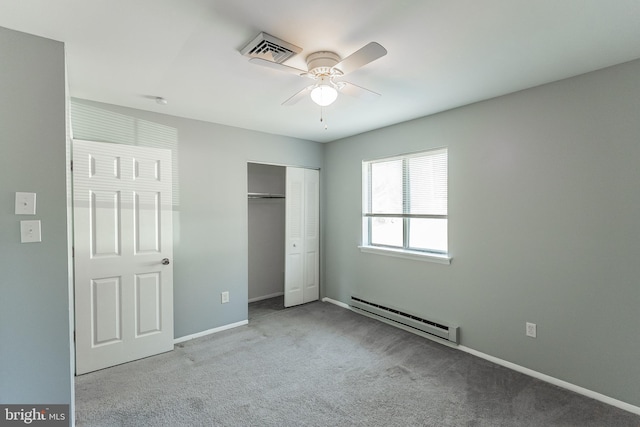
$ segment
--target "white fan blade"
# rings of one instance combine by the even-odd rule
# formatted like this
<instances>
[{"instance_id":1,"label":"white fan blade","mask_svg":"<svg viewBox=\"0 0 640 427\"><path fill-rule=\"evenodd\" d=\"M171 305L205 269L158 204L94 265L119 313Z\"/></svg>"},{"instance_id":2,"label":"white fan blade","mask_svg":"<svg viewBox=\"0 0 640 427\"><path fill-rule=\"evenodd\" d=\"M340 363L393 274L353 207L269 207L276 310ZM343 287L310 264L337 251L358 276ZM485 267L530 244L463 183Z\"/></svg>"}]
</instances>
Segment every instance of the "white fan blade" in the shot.
<instances>
[{"instance_id":1,"label":"white fan blade","mask_svg":"<svg viewBox=\"0 0 640 427\"><path fill-rule=\"evenodd\" d=\"M365 46L344 59L332 68L342 71L343 76L387 54L387 50L382 46L375 42L371 42Z\"/></svg>"},{"instance_id":2,"label":"white fan blade","mask_svg":"<svg viewBox=\"0 0 640 427\"><path fill-rule=\"evenodd\" d=\"M373 101L379 98L381 95L377 93L372 91L348 82L340 82L341 86L343 84L342 88L339 91L350 96L358 98L367 101Z\"/></svg>"},{"instance_id":3,"label":"white fan blade","mask_svg":"<svg viewBox=\"0 0 640 427\"><path fill-rule=\"evenodd\" d=\"M311 85L304 88L298 92L282 103L282 105L290 106L295 104L307 95L313 89L314 85Z\"/></svg>"},{"instance_id":4,"label":"white fan blade","mask_svg":"<svg viewBox=\"0 0 640 427\"><path fill-rule=\"evenodd\" d=\"M301 76L307 75L307 71L299 69L278 63L277 63L260 58L251 58L248 62L259 65L274 69L279 71L283 71Z\"/></svg>"}]
</instances>

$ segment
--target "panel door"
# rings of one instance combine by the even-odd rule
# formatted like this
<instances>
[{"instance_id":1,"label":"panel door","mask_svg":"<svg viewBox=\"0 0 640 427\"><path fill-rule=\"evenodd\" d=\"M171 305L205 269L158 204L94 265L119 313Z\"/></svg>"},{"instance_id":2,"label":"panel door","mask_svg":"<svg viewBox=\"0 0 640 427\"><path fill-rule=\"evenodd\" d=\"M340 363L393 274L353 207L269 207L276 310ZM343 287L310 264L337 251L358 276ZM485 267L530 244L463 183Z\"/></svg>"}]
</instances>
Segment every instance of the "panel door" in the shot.
<instances>
[{"instance_id":1,"label":"panel door","mask_svg":"<svg viewBox=\"0 0 640 427\"><path fill-rule=\"evenodd\" d=\"M303 284L304 280L303 261L303 240L304 232L303 228L304 210L304 170L299 168L294 168L288 167L286 174L286 201L285 250L285 278L284 303L285 307L302 304L303 302Z\"/></svg>"},{"instance_id":2,"label":"panel door","mask_svg":"<svg viewBox=\"0 0 640 427\"><path fill-rule=\"evenodd\" d=\"M285 308L319 299L319 171L307 169L288 167L286 179L286 216L285 239Z\"/></svg>"},{"instance_id":3,"label":"panel door","mask_svg":"<svg viewBox=\"0 0 640 427\"><path fill-rule=\"evenodd\" d=\"M171 158L170 150L75 140L73 144L73 182L76 353L76 373L81 374L172 350L173 346L173 310Z\"/></svg>"},{"instance_id":4,"label":"panel door","mask_svg":"<svg viewBox=\"0 0 640 427\"><path fill-rule=\"evenodd\" d=\"M304 265L303 302L305 303L319 299L319 194L319 170L305 169L304 220Z\"/></svg>"}]
</instances>

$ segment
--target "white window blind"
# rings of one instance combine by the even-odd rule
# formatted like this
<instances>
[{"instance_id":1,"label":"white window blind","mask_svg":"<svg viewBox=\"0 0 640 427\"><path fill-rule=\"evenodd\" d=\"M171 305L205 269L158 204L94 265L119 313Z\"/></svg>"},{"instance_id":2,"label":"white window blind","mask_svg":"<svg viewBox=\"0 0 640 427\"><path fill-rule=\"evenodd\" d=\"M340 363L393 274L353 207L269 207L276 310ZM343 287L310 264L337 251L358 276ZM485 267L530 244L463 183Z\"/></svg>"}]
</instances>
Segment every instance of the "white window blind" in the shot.
<instances>
[{"instance_id":1,"label":"white window blind","mask_svg":"<svg viewBox=\"0 0 640 427\"><path fill-rule=\"evenodd\" d=\"M363 162L364 195L363 200L363 242L367 245L396 248L407 250L441 253L446 253L448 248L447 225L448 187L447 183L448 169L448 153L446 148L426 152L371 161Z\"/></svg>"},{"instance_id":2,"label":"white window blind","mask_svg":"<svg viewBox=\"0 0 640 427\"><path fill-rule=\"evenodd\" d=\"M407 159L407 166L405 170L405 181L409 181L404 190L404 198L408 203L407 209L409 214L447 216L447 197L448 193L447 182L447 150L439 150L427 155L416 157L411 157Z\"/></svg>"}]
</instances>

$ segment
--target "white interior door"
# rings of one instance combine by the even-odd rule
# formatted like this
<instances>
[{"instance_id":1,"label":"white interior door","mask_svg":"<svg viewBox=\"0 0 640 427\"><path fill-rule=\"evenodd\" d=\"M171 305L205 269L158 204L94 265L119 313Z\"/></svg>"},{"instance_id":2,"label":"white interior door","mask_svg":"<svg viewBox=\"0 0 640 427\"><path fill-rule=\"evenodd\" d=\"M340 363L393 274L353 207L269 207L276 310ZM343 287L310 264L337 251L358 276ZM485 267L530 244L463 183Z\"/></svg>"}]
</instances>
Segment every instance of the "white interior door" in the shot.
<instances>
[{"instance_id":1,"label":"white interior door","mask_svg":"<svg viewBox=\"0 0 640 427\"><path fill-rule=\"evenodd\" d=\"M307 169L288 167L286 179L285 276L285 307L297 305L319 299L319 171Z\"/></svg>"},{"instance_id":2,"label":"white interior door","mask_svg":"<svg viewBox=\"0 0 640 427\"><path fill-rule=\"evenodd\" d=\"M81 374L168 351L173 350L173 311L171 154L170 150L76 140L73 144L73 170L76 356L76 373Z\"/></svg>"},{"instance_id":3,"label":"white interior door","mask_svg":"<svg viewBox=\"0 0 640 427\"><path fill-rule=\"evenodd\" d=\"M304 271L303 294L303 302L305 303L319 299L319 196L319 170L305 169L305 190L304 199L305 203L304 216L304 229L305 233L304 248Z\"/></svg>"}]
</instances>

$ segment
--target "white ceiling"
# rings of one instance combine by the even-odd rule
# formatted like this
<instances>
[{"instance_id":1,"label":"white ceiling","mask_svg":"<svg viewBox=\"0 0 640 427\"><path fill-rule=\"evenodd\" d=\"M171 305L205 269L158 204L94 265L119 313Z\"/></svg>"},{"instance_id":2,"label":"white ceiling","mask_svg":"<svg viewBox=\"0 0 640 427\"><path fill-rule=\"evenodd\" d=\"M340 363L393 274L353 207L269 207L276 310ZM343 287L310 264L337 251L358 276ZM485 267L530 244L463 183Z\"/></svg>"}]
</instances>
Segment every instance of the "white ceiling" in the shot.
<instances>
[{"instance_id":1,"label":"white ceiling","mask_svg":"<svg viewBox=\"0 0 640 427\"><path fill-rule=\"evenodd\" d=\"M640 0L327 0L321 1L277 0L0 0L0 26L65 42L70 96L321 142L330 141L631 60L640 58ZM372 40L381 43L389 54L348 75L346 80L382 94L373 104L343 95L325 111L327 130L319 123L320 109L308 98L291 107L280 106L287 98L309 84L309 80L249 63L238 51L262 30L304 49L285 64L306 70L305 57L318 50L332 50L344 58ZM168 99L166 107L154 103L156 95Z\"/></svg>"}]
</instances>

